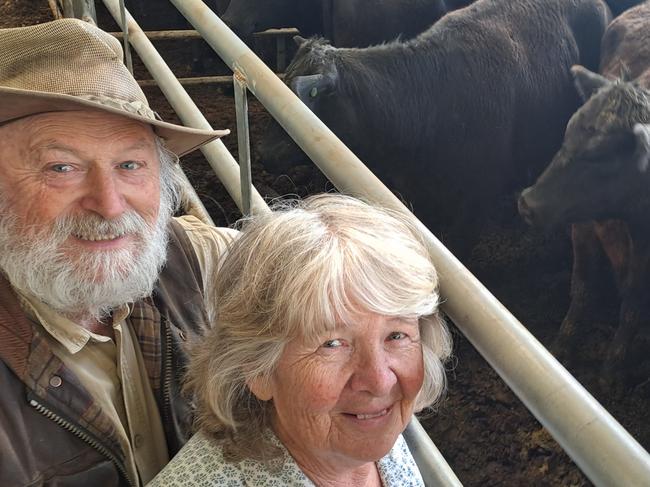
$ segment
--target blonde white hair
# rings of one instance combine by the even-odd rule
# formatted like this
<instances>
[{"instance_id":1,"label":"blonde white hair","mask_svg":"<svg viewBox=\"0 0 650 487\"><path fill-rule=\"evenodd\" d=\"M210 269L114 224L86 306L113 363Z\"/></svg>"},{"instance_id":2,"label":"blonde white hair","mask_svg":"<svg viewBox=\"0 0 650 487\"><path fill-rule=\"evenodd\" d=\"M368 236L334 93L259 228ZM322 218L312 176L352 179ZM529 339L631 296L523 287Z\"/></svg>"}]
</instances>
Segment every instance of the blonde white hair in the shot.
<instances>
[{"instance_id":1,"label":"blonde white hair","mask_svg":"<svg viewBox=\"0 0 650 487\"><path fill-rule=\"evenodd\" d=\"M438 312L439 299L437 274L418 231L410 219L400 213L372 206L357 199L341 195L327 194L309 197L303 201L283 201L273 206L273 211L244 220L240 237L230 249L216 277L213 327L195 348L189 372L187 388L195 393L197 404L197 425L223 441L225 458L234 461L246 458L271 459L278 452L265 438L264 432L270 425L272 402L259 401L246 386L252 380L267 380L274 370L288 342L297 337L311 338L342 324L351 325L356 314L370 313L419 319L425 372L424 383L416 401L417 410L433 405L445 388L444 362L451 353L451 340L447 329Z\"/></svg>"}]
</instances>

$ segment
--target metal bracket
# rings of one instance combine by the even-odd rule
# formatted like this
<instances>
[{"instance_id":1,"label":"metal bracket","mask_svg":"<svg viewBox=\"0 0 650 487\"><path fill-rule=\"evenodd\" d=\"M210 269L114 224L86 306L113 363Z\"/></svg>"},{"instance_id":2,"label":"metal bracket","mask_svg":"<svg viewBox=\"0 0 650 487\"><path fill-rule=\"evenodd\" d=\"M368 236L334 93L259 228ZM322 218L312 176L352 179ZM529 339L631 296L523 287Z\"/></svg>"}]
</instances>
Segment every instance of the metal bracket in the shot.
<instances>
[{"instance_id":1,"label":"metal bracket","mask_svg":"<svg viewBox=\"0 0 650 487\"><path fill-rule=\"evenodd\" d=\"M238 70L234 70L233 75L234 92L237 126L238 152L240 171L242 203L242 212L244 216L250 215L251 207L252 180L251 171L250 142L247 95L247 84L245 75Z\"/></svg>"}]
</instances>

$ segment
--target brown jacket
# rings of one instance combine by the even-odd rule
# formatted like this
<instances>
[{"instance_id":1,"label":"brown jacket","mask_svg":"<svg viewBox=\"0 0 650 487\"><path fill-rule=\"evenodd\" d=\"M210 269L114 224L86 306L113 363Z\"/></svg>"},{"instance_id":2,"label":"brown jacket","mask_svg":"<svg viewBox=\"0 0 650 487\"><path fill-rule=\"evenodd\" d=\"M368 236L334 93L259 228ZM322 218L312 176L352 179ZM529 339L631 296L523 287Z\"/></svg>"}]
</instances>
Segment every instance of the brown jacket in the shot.
<instances>
[{"instance_id":1,"label":"brown jacket","mask_svg":"<svg viewBox=\"0 0 650 487\"><path fill-rule=\"evenodd\" d=\"M129 485L123 464L124 454L116 441L112 424L78 380L52 352L45 339L25 316L8 282L0 276L0 485L4 487L23 486L82 486L103 487ZM188 439L192 416L190 402L180 394L181 380L187 361L185 342L191 337L202 333L207 323L200 268L190 242L179 224L172 221L167 263L160 276L152 296L136 303L127 321L136 331L153 391L160 411L170 455L174 455Z\"/></svg>"}]
</instances>

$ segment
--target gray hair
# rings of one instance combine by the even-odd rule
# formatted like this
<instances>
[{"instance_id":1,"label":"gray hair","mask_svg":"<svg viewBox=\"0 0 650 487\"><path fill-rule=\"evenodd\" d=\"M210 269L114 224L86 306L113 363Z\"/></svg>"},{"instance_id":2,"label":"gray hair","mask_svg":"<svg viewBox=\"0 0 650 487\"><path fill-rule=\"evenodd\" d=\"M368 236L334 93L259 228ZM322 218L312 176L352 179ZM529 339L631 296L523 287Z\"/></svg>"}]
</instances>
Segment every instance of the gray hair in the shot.
<instances>
[{"instance_id":1,"label":"gray hair","mask_svg":"<svg viewBox=\"0 0 650 487\"><path fill-rule=\"evenodd\" d=\"M269 427L273 410L272 401L259 401L246 386L253 379L269 380L287 343L297 337L312 337L341 324L351 325L356 315L369 312L389 316L414 317L419 319L425 373L423 385L416 401L416 410L431 406L441 395L446 385L443 363L451 353L450 335L438 311L439 300L437 275L421 236L410 219L399 213L375 207L348 196L327 194L309 197L303 201L283 201L274 206L273 211L243 220L241 236L232 245L217 274L213 299L217 306L213 318L213 327L195 348L186 387L195 394L197 405L197 425L223 441L225 457L230 461L252 458L269 460L279 454L263 433Z\"/></svg>"},{"instance_id":2,"label":"gray hair","mask_svg":"<svg viewBox=\"0 0 650 487\"><path fill-rule=\"evenodd\" d=\"M155 140L156 148L160 163L161 206L166 209L170 210L172 214L178 210L182 200L182 190L184 183L184 179L181 170L178 156L167 148L163 139L155 135Z\"/></svg>"}]
</instances>

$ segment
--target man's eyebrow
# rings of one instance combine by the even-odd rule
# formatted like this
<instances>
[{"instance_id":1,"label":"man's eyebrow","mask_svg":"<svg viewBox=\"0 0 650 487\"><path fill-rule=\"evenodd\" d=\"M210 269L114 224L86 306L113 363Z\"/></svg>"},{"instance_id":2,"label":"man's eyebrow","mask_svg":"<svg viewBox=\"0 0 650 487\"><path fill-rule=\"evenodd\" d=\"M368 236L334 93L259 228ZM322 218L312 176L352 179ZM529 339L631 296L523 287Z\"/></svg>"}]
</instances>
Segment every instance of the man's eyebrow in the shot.
<instances>
[{"instance_id":1,"label":"man's eyebrow","mask_svg":"<svg viewBox=\"0 0 650 487\"><path fill-rule=\"evenodd\" d=\"M34 155L51 150L55 150L68 153L72 155L76 155L77 151L72 147L65 144L60 141L54 140L48 140L44 141L31 141L28 147L28 152L30 155Z\"/></svg>"},{"instance_id":2,"label":"man's eyebrow","mask_svg":"<svg viewBox=\"0 0 650 487\"><path fill-rule=\"evenodd\" d=\"M149 149L153 147L155 148L155 143L152 143L150 140L143 138L126 147L125 146L124 150L134 150Z\"/></svg>"},{"instance_id":3,"label":"man's eyebrow","mask_svg":"<svg viewBox=\"0 0 650 487\"><path fill-rule=\"evenodd\" d=\"M47 141L29 143L29 152L33 153L50 150L57 150L73 154L77 154L80 152L73 147L66 144L59 140L52 139ZM123 148L122 152L137 150L145 150L156 146L144 138L126 147Z\"/></svg>"},{"instance_id":4,"label":"man's eyebrow","mask_svg":"<svg viewBox=\"0 0 650 487\"><path fill-rule=\"evenodd\" d=\"M30 145L30 150L42 150L55 149L68 150L72 150L72 148L64 143L54 140L38 142L32 142Z\"/></svg>"}]
</instances>

